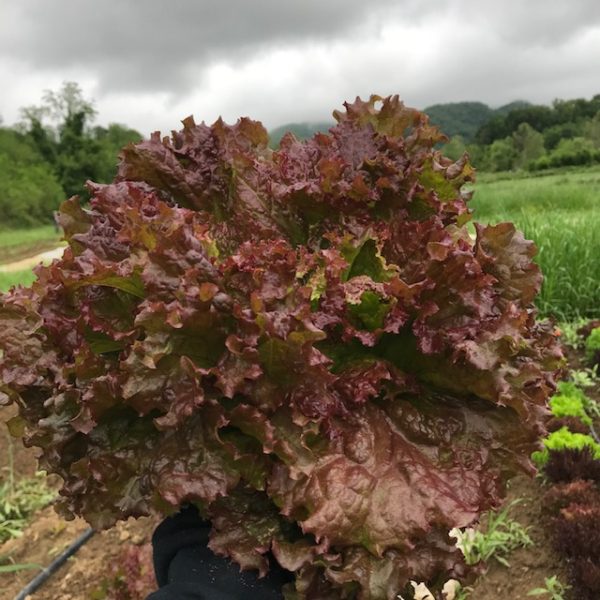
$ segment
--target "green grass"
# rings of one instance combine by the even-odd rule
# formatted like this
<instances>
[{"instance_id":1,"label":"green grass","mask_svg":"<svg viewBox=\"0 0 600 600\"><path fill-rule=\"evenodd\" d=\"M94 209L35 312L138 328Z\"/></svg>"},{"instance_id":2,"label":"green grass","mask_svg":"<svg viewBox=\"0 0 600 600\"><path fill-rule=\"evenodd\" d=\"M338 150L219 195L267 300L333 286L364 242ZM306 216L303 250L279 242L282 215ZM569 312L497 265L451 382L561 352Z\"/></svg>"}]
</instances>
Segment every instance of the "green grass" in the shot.
<instances>
[{"instance_id":1,"label":"green grass","mask_svg":"<svg viewBox=\"0 0 600 600\"><path fill-rule=\"evenodd\" d=\"M35 279L35 275L31 269L24 270L8 273L0 272L0 292L6 292L11 287L18 284L21 284L28 287Z\"/></svg>"},{"instance_id":2,"label":"green grass","mask_svg":"<svg viewBox=\"0 0 600 600\"><path fill-rule=\"evenodd\" d=\"M475 187L475 194L471 204L477 221L484 223L497 223L503 221L513 221L526 237L535 241L539 250L537 259L544 275L544 282L537 303L542 315L553 315L563 320L572 320L580 317L595 318L600 316L600 249L600 169L594 168L567 171L544 176L516 176L511 179L482 176Z\"/></svg>"},{"instance_id":3,"label":"green grass","mask_svg":"<svg viewBox=\"0 0 600 600\"><path fill-rule=\"evenodd\" d=\"M467 565L474 565L483 562L488 562L492 557L506 567L510 567L507 557L514 549L521 547L530 547L533 543L526 528L509 516L510 508L521 500L515 500L500 511L487 513L487 521L484 528L476 529L469 528L462 530L454 527L449 533L450 537L456 538L456 547L461 550Z\"/></svg>"},{"instance_id":4,"label":"green grass","mask_svg":"<svg viewBox=\"0 0 600 600\"><path fill-rule=\"evenodd\" d=\"M7 472L0 475L0 544L12 538L21 536L30 516L53 501L56 495L54 491L48 487L46 474L40 471L33 477L20 479L19 481L15 480L13 441L9 433L5 431L8 444L8 465L1 470Z\"/></svg>"},{"instance_id":5,"label":"green grass","mask_svg":"<svg viewBox=\"0 0 600 600\"><path fill-rule=\"evenodd\" d=\"M54 225L48 225L30 229L6 230L0 230L0 248L15 246L41 241L60 241L61 233L56 233Z\"/></svg>"},{"instance_id":6,"label":"green grass","mask_svg":"<svg viewBox=\"0 0 600 600\"><path fill-rule=\"evenodd\" d=\"M30 229L8 230L0 230L0 264L7 263L51 249L60 244L61 233L55 231L54 225L48 225Z\"/></svg>"}]
</instances>

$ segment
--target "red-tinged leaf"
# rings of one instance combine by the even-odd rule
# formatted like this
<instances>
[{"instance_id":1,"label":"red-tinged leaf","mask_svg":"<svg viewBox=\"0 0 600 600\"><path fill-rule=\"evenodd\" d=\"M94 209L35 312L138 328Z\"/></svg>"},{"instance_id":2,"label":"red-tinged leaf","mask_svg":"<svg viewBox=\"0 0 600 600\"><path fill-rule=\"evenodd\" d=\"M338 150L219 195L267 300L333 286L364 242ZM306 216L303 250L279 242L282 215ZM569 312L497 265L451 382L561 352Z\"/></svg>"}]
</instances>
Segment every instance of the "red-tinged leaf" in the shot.
<instances>
[{"instance_id":1,"label":"red-tinged leaf","mask_svg":"<svg viewBox=\"0 0 600 600\"><path fill-rule=\"evenodd\" d=\"M451 575L464 577L464 566L446 537L450 527L467 526L502 499L505 481L519 470L532 471L529 457L541 432L561 355L550 325L536 322L532 303L541 283L532 245L509 224L479 227L473 243L464 224L471 218L464 184L474 177L466 156L452 162L435 149L444 138L425 116L392 97L348 103L331 130L302 142L287 134L276 151L269 150L263 125L245 118L230 126L219 120L211 126L185 118L182 131L125 147L115 183L89 186L91 201L84 210L75 197L62 204L59 218L68 246L60 259L36 269L37 281L0 297L0 404L17 403L20 413L10 430L41 450L41 466L64 480L59 508L66 517L82 515L98 528L110 527L117 520L151 513L172 514L182 502L194 502L213 523L212 547L245 567L266 571L268 553L296 575L295 598L386 600L405 592L410 579L435 581Z\"/></svg>"}]
</instances>

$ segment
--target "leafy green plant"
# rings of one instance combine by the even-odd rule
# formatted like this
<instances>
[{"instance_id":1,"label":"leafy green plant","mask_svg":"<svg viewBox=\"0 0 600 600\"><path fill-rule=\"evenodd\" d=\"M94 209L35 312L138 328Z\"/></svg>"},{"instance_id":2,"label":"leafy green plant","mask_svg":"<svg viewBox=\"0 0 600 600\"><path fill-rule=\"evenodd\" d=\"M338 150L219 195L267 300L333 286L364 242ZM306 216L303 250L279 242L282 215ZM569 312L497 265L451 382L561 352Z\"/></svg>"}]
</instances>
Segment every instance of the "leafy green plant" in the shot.
<instances>
[{"instance_id":1,"label":"leafy green plant","mask_svg":"<svg viewBox=\"0 0 600 600\"><path fill-rule=\"evenodd\" d=\"M488 512L486 526L484 530L469 528L462 530L455 528L450 531L450 536L457 540L456 545L464 555L465 561L469 566L488 561L492 558L509 568L507 557L515 548L532 546L533 542L528 534L528 530L519 523L509 517L509 509L519 501L514 501L499 512Z\"/></svg>"},{"instance_id":2,"label":"leafy green plant","mask_svg":"<svg viewBox=\"0 0 600 600\"><path fill-rule=\"evenodd\" d=\"M561 584L556 575L544 579L545 587L535 588L526 593L529 596L548 596L549 600L565 600L565 594L570 588L570 586Z\"/></svg>"},{"instance_id":3,"label":"leafy green plant","mask_svg":"<svg viewBox=\"0 0 600 600\"><path fill-rule=\"evenodd\" d=\"M557 386L557 395L570 397L578 399L588 415L592 417L600 417L600 407L597 401L596 401L585 393L584 389L587 389L588 386L581 385L581 381L577 381L578 379L583 380L585 376L579 377L575 376L571 381L560 381Z\"/></svg>"},{"instance_id":4,"label":"leafy green plant","mask_svg":"<svg viewBox=\"0 0 600 600\"><path fill-rule=\"evenodd\" d=\"M583 389L593 387L600 383L600 378L598 374L598 365L594 365L593 367L580 369L571 369L568 376L570 381L578 387Z\"/></svg>"},{"instance_id":5,"label":"leafy green plant","mask_svg":"<svg viewBox=\"0 0 600 600\"><path fill-rule=\"evenodd\" d=\"M600 363L600 326L591 331L590 335L586 338L585 345L586 358L590 363L595 364Z\"/></svg>"},{"instance_id":6,"label":"leafy green plant","mask_svg":"<svg viewBox=\"0 0 600 600\"><path fill-rule=\"evenodd\" d=\"M582 318L571 321L563 321L558 324L558 330L560 333L560 341L567 346L575 349L583 347L583 339L577 332L578 329L588 321Z\"/></svg>"},{"instance_id":7,"label":"leafy green plant","mask_svg":"<svg viewBox=\"0 0 600 600\"><path fill-rule=\"evenodd\" d=\"M580 397L573 395L568 395L560 394L552 397L550 401L550 406L552 414L558 418L568 416L578 417L585 425L592 425L592 420L585 410L584 402Z\"/></svg>"},{"instance_id":8,"label":"leafy green plant","mask_svg":"<svg viewBox=\"0 0 600 600\"><path fill-rule=\"evenodd\" d=\"M511 223L475 227L474 239L467 230L469 193L462 186L474 177L466 156L455 163L436 150L443 138L420 112L405 107L396 96L348 103L330 132L302 142L285 135L277 152L270 149L263 125L244 118L231 127L220 120L210 126L185 119L183 131L125 147L116 182L107 186L92 185L89 209L73 198L62 204L59 217L69 246L60 260L37 270L33 286L0 296L0 402L17 402L27 444L41 447L43 465L63 478L58 507L64 516L83 515L95 528L109 528L116 520L156 512L171 514L182 503L195 503L213 526L209 547L245 567L267 571L269 548L278 562L296 575L296 588L334 599L349 587L374 600L391 597L420 572L442 577L464 563L458 551L444 544L450 527L466 527L502 499L505 477L527 467L560 358L552 326L536 321L533 304L542 282L534 247Z\"/></svg>"},{"instance_id":9,"label":"leafy green plant","mask_svg":"<svg viewBox=\"0 0 600 600\"><path fill-rule=\"evenodd\" d=\"M583 348L584 342L582 336L577 332L581 327L587 323L587 319L580 318L572 321L563 321L558 324L558 328L560 332L560 338L562 343L575 349Z\"/></svg>"},{"instance_id":10,"label":"leafy green plant","mask_svg":"<svg viewBox=\"0 0 600 600\"><path fill-rule=\"evenodd\" d=\"M540 469L548 462L550 451L558 451L568 449L578 450L588 446L593 453L594 459L600 459L600 444L596 442L592 436L584 434L571 432L565 427L553 432L542 441L545 448L533 453L532 458Z\"/></svg>"}]
</instances>

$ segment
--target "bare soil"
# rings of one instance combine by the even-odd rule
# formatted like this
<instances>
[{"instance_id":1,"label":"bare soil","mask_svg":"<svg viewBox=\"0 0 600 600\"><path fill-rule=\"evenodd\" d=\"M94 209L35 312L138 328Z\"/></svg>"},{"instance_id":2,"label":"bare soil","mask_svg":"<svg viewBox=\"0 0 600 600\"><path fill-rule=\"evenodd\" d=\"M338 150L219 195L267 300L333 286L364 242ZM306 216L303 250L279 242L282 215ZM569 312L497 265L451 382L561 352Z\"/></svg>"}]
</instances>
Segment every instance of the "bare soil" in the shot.
<instances>
[{"instance_id":1,"label":"bare soil","mask_svg":"<svg viewBox=\"0 0 600 600\"><path fill-rule=\"evenodd\" d=\"M545 491L539 479L533 479L521 475L510 482L507 501L520 500L510 511L509 515L526 528L533 542L531 547L514 550L508 559L510 564L510 569L492 559L487 570L475 583L469 596L470 600L522 600L528 599L527 592L534 588L544 587L544 579L556 575L561 582L566 583L568 578L563 564L552 546L541 510L541 499Z\"/></svg>"},{"instance_id":2,"label":"bare soil","mask_svg":"<svg viewBox=\"0 0 600 600\"><path fill-rule=\"evenodd\" d=\"M131 544L138 545L149 543L157 520L143 518L119 523L111 530L97 533L35 593L30 596L31 600L89 600L102 583L104 577L118 558L122 547ZM32 563L46 567L82 534L90 526L82 519L67 521L57 515L51 505L35 514L21 537L10 540L0 546L0 557L15 564ZM14 476L16 480L31 476L37 471L37 460L36 449L25 448L19 440L11 441L4 423L16 413L16 407L0 407L0 464L2 468L2 479L6 478L9 461L9 448L12 447ZM33 570L24 570L14 573L0 574L0 600L12 600L39 571ZM49 484L56 487L56 481L49 477Z\"/></svg>"}]
</instances>

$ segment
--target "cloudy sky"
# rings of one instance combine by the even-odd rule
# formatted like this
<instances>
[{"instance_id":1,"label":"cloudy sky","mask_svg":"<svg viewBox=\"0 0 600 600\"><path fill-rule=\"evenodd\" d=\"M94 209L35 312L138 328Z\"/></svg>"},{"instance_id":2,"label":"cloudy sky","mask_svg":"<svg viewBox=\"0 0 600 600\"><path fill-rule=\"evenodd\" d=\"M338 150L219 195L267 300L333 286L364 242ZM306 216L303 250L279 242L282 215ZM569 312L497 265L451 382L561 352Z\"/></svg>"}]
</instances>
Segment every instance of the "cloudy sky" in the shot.
<instances>
[{"instance_id":1,"label":"cloudy sky","mask_svg":"<svg viewBox=\"0 0 600 600\"><path fill-rule=\"evenodd\" d=\"M245 115L261 120L270 128L291 121L328 120L332 110L358 95L399 93L407 104L421 108L437 102L480 100L495 107L518 98L547 104L555 98L588 97L600 92L600 0L199 0L0 0L0 115L6 125L19 120L19 107L40 103L44 89L58 89L64 81L78 81L87 98L94 98L98 123L121 122L144 132L179 128L180 120L189 114L210 123L220 115L228 122Z\"/></svg>"}]
</instances>

